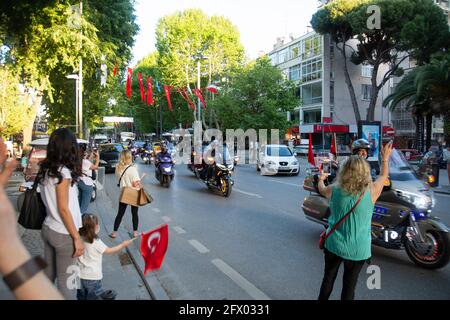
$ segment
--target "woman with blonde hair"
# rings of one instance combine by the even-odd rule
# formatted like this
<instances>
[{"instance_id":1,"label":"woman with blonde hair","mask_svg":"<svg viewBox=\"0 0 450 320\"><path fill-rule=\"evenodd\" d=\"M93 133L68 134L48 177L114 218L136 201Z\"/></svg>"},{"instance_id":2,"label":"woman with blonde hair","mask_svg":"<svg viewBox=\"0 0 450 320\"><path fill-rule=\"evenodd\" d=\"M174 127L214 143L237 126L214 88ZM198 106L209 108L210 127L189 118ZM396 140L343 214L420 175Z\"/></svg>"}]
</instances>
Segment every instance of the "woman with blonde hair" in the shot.
<instances>
[{"instance_id":1,"label":"woman with blonde hair","mask_svg":"<svg viewBox=\"0 0 450 320\"><path fill-rule=\"evenodd\" d=\"M382 150L382 165L381 174L376 181L372 182L369 163L363 158L357 155L350 156L340 169L337 179L337 185L324 186L324 181L328 175L321 172L318 188L321 194L330 200L330 208L329 227L326 234L330 233L325 242L325 270L318 300L329 300L340 265L344 262L343 286L341 296L341 300L353 300L356 285L359 274L365 262L371 258L371 222L374 205L381 194L385 181L388 177L389 169L388 163L392 150L392 143L387 143ZM349 213L348 217L331 234L330 232L344 216Z\"/></svg>"},{"instance_id":2,"label":"woman with blonde hair","mask_svg":"<svg viewBox=\"0 0 450 320\"><path fill-rule=\"evenodd\" d=\"M119 185L121 189L125 187L130 187L138 190L142 187L137 169L133 164L132 155L131 150L123 150L120 155L119 162L115 173L119 181ZM127 204L119 202L119 206L117 215L115 219L113 232L110 235L111 238L116 238L116 234L126 210ZM138 214L138 207L131 206L133 229L134 231L133 236L136 237L138 236L138 225L139 221Z\"/></svg>"}]
</instances>

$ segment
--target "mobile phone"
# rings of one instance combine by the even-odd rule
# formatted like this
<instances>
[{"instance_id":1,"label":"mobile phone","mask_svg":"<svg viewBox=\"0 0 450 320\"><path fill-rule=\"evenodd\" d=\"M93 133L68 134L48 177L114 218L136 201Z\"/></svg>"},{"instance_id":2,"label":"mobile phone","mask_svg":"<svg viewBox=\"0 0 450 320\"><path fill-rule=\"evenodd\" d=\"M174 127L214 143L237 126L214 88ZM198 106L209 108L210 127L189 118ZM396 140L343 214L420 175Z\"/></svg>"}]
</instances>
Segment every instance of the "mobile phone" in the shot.
<instances>
[{"instance_id":1,"label":"mobile phone","mask_svg":"<svg viewBox=\"0 0 450 320\"><path fill-rule=\"evenodd\" d=\"M329 162L323 162L322 167L322 172L326 174L330 174L331 172L331 163Z\"/></svg>"}]
</instances>

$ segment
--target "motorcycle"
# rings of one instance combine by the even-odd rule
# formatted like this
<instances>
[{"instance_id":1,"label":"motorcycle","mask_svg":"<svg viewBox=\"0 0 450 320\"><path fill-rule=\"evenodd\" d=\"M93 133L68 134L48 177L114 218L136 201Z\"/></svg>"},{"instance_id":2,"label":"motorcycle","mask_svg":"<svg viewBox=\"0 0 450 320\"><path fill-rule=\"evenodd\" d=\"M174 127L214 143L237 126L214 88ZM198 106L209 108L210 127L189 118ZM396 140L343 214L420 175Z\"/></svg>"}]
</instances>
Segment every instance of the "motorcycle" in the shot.
<instances>
[{"instance_id":1,"label":"motorcycle","mask_svg":"<svg viewBox=\"0 0 450 320\"><path fill-rule=\"evenodd\" d=\"M416 265L428 269L437 269L446 266L450 259L450 229L436 217L431 214L435 201L427 185L423 183L419 177L400 152L394 149L390 161L390 174L382 193L375 205L372 218L371 232L373 245L390 249L405 250L408 256ZM308 171L303 186L305 190L310 191L310 195L305 198L301 207L307 219L328 227L328 219L330 212L328 200L318 192L318 169ZM334 182L330 179L325 181L325 185Z\"/></svg>"},{"instance_id":2,"label":"motorcycle","mask_svg":"<svg viewBox=\"0 0 450 320\"><path fill-rule=\"evenodd\" d=\"M159 162L156 164L155 169L155 175L156 179L160 182L161 186L169 188L172 181L174 177L173 165L174 165L173 161L170 155L166 155L168 156L162 156L159 158Z\"/></svg>"},{"instance_id":3,"label":"motorcycle","mask_svg":"<svg viewBox=\"0 0 450 320\"><path fill-rule=\"evenodd\" d=\"M151 160L152 158L151 152L145 149L142 149L140 153L140 156L144 164L151 164Z\"/></svg>"},{"instance_id":4,"label":"motorcycle","mask_svg":"<svg viewBox=\"0 0 450 320\"><path fill-rule=\"evenodd\" d=\"M226 163L222 164L214 162L208 166L205 162L203 165L193 167L194 172L197 178L198 178L207 185L208 189L219 192L225 197L229 197L231 193L234 182L232 176L234 169L234 165ZM208 169L212 171L212 176L210 179L206 179ZM213 158L210 158L209 161L212 162Z\"/></svg>"}]
</instances>

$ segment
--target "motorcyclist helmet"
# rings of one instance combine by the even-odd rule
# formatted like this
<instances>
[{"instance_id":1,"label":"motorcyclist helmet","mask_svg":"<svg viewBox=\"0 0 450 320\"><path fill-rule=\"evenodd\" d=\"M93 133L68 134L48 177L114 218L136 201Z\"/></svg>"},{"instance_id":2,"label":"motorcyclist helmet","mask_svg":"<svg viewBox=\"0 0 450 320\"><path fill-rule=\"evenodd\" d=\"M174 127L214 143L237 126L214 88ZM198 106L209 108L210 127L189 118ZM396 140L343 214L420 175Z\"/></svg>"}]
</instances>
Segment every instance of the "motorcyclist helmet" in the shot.
<instances>
[{"instance_id":1,"label":"motorcyclist helmet","mask_svg":"<svg viewBox=\"0 0 450 320\"><path fill-rule=\"evenodd\" d=\"M357 155L360 150L362 149L366 150L367 153L367 155L370 148L370 146L369 142L365 139L357 139L359 140L355 140L352 144L352 153L353 155Z\"/></svg>"},{"instance_id":2,"label":"motorcyclist helmet","mask_svg":"<svg viewBox=\"0 0 450 320\"><path fill-rule=\"evenodd\" d=\"M161 152L165 153L165 151L166 153L168 149L167 144L164 140L162 143L161 141Z\"/></svg>"}]
</instances>

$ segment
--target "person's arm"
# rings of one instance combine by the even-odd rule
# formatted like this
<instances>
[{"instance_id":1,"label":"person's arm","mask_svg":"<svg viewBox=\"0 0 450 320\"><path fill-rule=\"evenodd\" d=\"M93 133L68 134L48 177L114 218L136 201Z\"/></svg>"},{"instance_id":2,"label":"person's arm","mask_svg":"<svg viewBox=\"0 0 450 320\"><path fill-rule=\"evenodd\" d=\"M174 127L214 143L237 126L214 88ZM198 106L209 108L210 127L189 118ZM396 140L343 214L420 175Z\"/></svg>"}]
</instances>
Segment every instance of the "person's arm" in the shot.
<instances>
[{"instance_id":1,"label":"person's arm","mask_svg":"<svg viewBox=\"0 0 450 320\"><path fill-rule=\"evenodd\" d=\"M132 186L135 188L142 188L141 180L139 176L139 174L136 168L134 167L133 167L129 169L131 170L129 174L132 175L131 179L130 179L132 182Z\"/></svg>"},{"instance_id":2,"label":"person's arm","mask_svg":"<svg viewBox=\"0 0 450 320\"><path fill-rule=\"evenodd\" d=\"M377 200L381 194L383 190L385 181L388 179L389 173L389 159L392 152L392 142L388 142L382 149L382 163L380 176L372 183L371 194L372 203L376 203Z\"/></svg>"},{"instance_id":3,"label":"person's arm","mask_svg":"<svg viewBox=\"0 0 450 320\"><path fill-rule=\"evenodd\" d=\"M100 158L98 153L96 152L94 152L95 158L96 156L95 164L92 164L90 168L90 170L97 170L99 166Z\"/></svg>"},{"instance_id":4,"label":"person's arm","mask_svg":"<svg viewBox=\"0 0 450 320\"><path fill-rule=\"evenodd\" d=\"M114 247L110 248L109 247L105 249L104 253L107 254L114 254L121 251L123 249L129 246L136 238L132 238L134 239L124 241L120 244Z\"/></svg>"},{"instance_id":5,"label":"person's arm","mask_svg":"<svg viewBox=\"0 0 450 320\"><path fill-rule=\"evenodd\" d=\"M332 194L332 187L331 185L325 186L324 181L328 176L328 174L324 173L321 170L319 177L318 187L319 191L320 194L328 199L330 199Z\"/></svg>"},{"instance_id":6,"label":"person's arm","mask_svg":"<svg viewBox=\"0 0 450 320\"><path fill-rule=\"evenodd\" d=\"M74 223L69 207L69 191L71 180L69 179L63 179L60 183L56 185L56 189L57 207L59 213L62 221L73 240L74 244L74 252L73 257L78 257L82 255L84 250L84 246L77 229Z\"/></svg>"}]
</instances>

